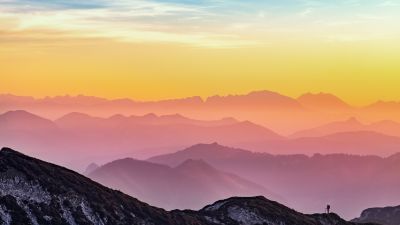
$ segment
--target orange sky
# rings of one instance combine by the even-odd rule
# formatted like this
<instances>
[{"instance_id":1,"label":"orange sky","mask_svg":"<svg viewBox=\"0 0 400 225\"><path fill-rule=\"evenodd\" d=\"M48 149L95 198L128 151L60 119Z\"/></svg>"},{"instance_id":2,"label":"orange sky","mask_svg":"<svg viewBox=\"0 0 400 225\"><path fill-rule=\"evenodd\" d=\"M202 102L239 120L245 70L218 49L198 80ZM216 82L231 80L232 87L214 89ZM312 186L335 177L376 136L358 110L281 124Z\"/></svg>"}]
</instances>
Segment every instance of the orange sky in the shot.
<instances>
[{"instance_id":1,"label":"orange sky","mask_svg":"<svg viewBox=\"0 0 400 225\"><path fill-rule=\"evenodd\" d=\"M285 10L276 14L269 12L275 5L259 5L265 11L233 11L244 14L240 21L232 16L233 9L219 20L210 21L216 16L200 6L155 1L145 6L155 11L143 12L141 18L118 18L125 21L112 23L115 11L123 10L114 5L103 8L83 8L67 5L65 10L46 5L23 9L21 5L5 4L0 17L0 79L0 92L40 97L48 95L81 94L101 96L110 98L125 97L144 100L183 97L197 95L204 97L217 94L234 94L266 89L295 97L306 92L330 92L355 105L363 105L379 100L399 100L400 68L398 61L400 54L399 32L395 29L400 23L397 4L389 6L379 1L372 1L363 7L358 6L356 15L338 11L346 6L349 11L355 5L300 5L286 6ZM109 17L93 21L87 18L101 15ZM196 19L192 24L183 19ZM221 13L229 9L221 8ZM109 12L107 7L114 7Z\"/></svg>"}]
</instances>

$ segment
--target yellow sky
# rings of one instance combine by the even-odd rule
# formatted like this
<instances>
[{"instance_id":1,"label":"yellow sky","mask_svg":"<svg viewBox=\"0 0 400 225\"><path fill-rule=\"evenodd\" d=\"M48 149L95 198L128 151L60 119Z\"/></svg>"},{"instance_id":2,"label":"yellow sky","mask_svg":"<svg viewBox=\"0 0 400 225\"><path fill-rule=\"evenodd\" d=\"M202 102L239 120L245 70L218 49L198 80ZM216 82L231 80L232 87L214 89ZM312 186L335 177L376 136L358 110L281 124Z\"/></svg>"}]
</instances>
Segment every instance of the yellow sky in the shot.
<instances>
[{"instance_id":1,"label":"yellow sky","mask_svg":"<svg viewBox=\"0 0 400 225\"><path fill-rule=\"evenodd\" d=\"M84 94L111 98L128 97L141 100L175 98L198 95L204 97L217 94L240 94L255 90L270 90L294 97L306 92L330 92L355 105L363 105L379 100L400 100L400 48L399 5L390 1L371 0L363 8L358 1L340 1L336 4L317 4L311 1L305 1L301 4L283 5L250 1L246 5L222 4L213 8L200 5L181 4L164 1L135 1L131 6L125 1L115 1L120 4L103 6L81 5L77 2L69 5L37 5L27 0L32 5L19 5L14 1L5 1L0 9L0 92L39 97L69 94Z\"/></svg>"},{"instance_id":2,"label":"yellow sky","mask_svg":"<svg viewBox=\"0 0 400 225\"><path fill-rule=\"evenodd\" d=\"M0 51L1 73L0 92L38 96L72 94L83 94L101 96L112 98L121 97L129 97L137 99L161 99L199 95L204 97L216 94L234 94L263 89L274 90L293 97L305 92L331 92L354 104L366 104L378 99L391 100L399 100L400 68L398 61L400 54L400 47L380 44L376 46L372 43L327 43L323 44L305 43L285 43L281 45L226 49L212 49L173 45L120 43L107 40L76 40L65 43L42 46L16 44L8 50Z\"/></svg>"}]
</instances>

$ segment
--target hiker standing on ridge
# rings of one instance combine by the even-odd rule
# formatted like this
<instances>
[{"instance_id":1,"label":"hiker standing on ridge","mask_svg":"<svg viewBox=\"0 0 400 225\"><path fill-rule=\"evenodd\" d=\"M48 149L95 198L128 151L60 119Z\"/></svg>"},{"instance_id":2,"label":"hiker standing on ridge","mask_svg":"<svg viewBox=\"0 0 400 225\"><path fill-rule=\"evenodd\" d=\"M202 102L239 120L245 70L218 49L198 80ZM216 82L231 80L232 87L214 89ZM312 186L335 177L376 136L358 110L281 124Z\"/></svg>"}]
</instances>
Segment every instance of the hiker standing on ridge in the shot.
<instances>
[{"instance_id":1,"label":"hiker standing on ridge","mask_svg":"<svg viewBox=\"0 0 400 225\"><path fill-rule=\"evenodd\" d=\"M328 215L330 212L330 205L328 204L326 208L326 211Z\"/></svg>"}]
</instances>

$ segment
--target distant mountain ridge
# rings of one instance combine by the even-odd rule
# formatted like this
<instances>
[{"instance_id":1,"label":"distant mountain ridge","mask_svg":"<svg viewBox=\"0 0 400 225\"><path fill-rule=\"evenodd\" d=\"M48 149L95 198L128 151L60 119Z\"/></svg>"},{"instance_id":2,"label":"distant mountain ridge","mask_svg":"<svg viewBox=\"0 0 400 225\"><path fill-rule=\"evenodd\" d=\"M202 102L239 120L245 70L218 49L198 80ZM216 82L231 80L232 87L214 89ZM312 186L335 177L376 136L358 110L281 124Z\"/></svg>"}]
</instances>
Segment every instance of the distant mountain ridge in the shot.
<instances>
[{"instance_id":1,"label":"distant mountain ridge","mask_svg":"<svg viewBox=\"0 0 400 225\"><path fill-rule=\"evenodd\" d=\"M35 115L27 112L23 110L16 110L12 111L9 111L5 113L0 115L0 123L2 127L2 129L19 130L31 130L35 131L48 130L53 130L57 128L57 127L52 121Z\"/></svg>"},{"instance_id":2,"label":"distant mountain ridge","mask_svg":"<svg viewBox=\"0 0 400 225\"><path fill-rule=\"evenodd\" d=\"M352 220L353 222L362 223L378 223L384 225L396 225L400 224L400 206L395 206L391 207L379 207L371 208L364 210L361 214L361 216Z\"/></svg>"},{"instance_id":3,"label":"distant mountain ridge","mask_svg":"<svg viewBox=\"0 0 400 225\"><path fill-rule=\"evenodd\" d=\"M218 120L197 120L188 118L181 115L180 114L162 115L159 116L153 113L151 113L141 116L137 116L133 115L129 116L125 116L118 114L105 118L91 116L87 114L83 113L76 112L72 112L65 115L55 120L55 123L59 124L62 127L69 127L74 128L73 125L77 126L76 122L85 123L83 124L79 124L80 126L85 125L92 125L98 123L104 123L104 121L111 125L115 126L124 123L129 123L146 124L157 125L180 124L185 124L201 126L218 126L229 125L234 124L240 122L233 118L225 118Z\"/></svg>"},{"instance_id":4,"label":"distant mountain ridge","mask_svg":"<svg viewBox=\"0 0 400 225\"><path fill-rule=\"evenodd\" d=\"M218 169L236 174L256 183L266 186L270 190L286 198L286 204L294 208L301 209L305 212L315 212L328 202L334 207L335 211L347 218L353 218L368 206L381 205L392 205L400 202L400 192L398 188L400 179L400 160L399 153L386 157L340 154L317 154L310 156L300 154L296 155L275 155L264 153L253 152L241 149L227 147L215 144L199 144L174 153L152 157L149 161L172 166L177 165L188 159L204 160L211 165Z\"/></svg>"},{"instance_id":5,"label":"distant mountain ridge","mask_svg":"<svg viewBox=\"0 0 400 225\"><path fill-rule=\"evenodd\" d=\"M220 95L212 96L207 98L204 103L215 107L249 107L264 108L262 107L277 108L285 108L296 109L300 110L302 107L302 105L298 103L295 99L287 96L282 95L276 92L269 91L263 90L265 91L254 91L244 95L236 95L218 96Z\"/></svg>"},{"instance_id":6,"label":"distant mountain ridge","mask_svg":"<svg viewBox=\"0 0 400 225\"><path fill-rule=\"evenodd\" d=\"M130 116L116 115L105 118L92 116L79 112L70 113L54 121L49 120L23 110L8 112L0 115L0 143L17 148L26 149L27 153L82 171L91 162L102 163L115 159L133 156L142 159L157 155L172 152L199 143L211 143L216 142L229 146L276 154L304 154L311 155L316 153L327 154L333 153L372 154L386 156L396 153L400 147L400 136L387 135L382 133L395 133L400 130L400 125L392 121L383 121L368 125L368 129L355 119L328 124L327 134L315 131L323 136L313 136L312 130L306 134L312 137L287 138L278 134L270 129L248 121L239 121L232 118L227 118L219 120L197 120L188 118L178 114L166 115L147 114L142 116ZM75 158L73 154L80 154L79 159ZM59 153L70 152L68 156ZM346 133L340 131L352 130ZM89 149L96 149L95 153ZM58 152L52 151L57 148Z\"/></svg>"},{"instance_id":7,"label":"distant mountain ridge","mask_svg":"<svg viewBox=\"0 0 400 225\"><path fill-rule=\"evenodd\" d=\"M54 119L71 112L79 112L102 117L109 117L116 114L139 115L153 113L161 115L170 114L179 114L202 120L215 120L219 118L233 117L241 121L250 120L258 124L271 128L279 133L287 135L309 127L316 127L334 121L343 120L352 116L359 118L363 121L374 121L391 120L400 123L398 116L400 108L400 103L379 101L370 105L359 107L352 106L335 95L327 93L306 93L296 98L283 95L277 92L263 90L265 91L253 91L246 94L227 95L223 96L217 95L204 98L197 96L185 98L170 99L154 101L139 101L126 98L118 99L109 99L83 95L73 96L60 96L40 98L25 97L8 94L0 94L0 113L12 110L21 109L49 118Z\"/></svg>"},{"instance_id":8,"label":"distant mountain ridge","mask_svg":"<svg viewBox=\"0 0 400 225\"><path fill-rule=\"evenodd\" d=\"M96 117L81 113L70 113L54 121L48 120L26 111L19 110L5 113L0 115L0 143L11 146L29 150L29 153L39 156L47 157L46 159L58 162L77 162L76 158L67 158L59 152L70 152L72 156L79 153L81 159L92 158L91 162L103 162L110 159L120 158L134 154L143 158L171 150L201 142L212 142L216 141L228 144L232 144L236 142L249 142L274 139L282 139L283 137L269 129L247 121L238 121L232 118L227 118L207 121L191 119L177 114L160 116L153 114L148 114L141 116L130 116L116 115L106 118ZM81 168L89 163L85 161L81 162ZM96 149L96 153L89 150ZM58 152L52 150L57 148Z\"/></svg>"},{"instance_id":9,"label":"distant mountain ridge","mask_svg":"<svg viewBox=\"0 0 400 225\"><path fill-rule=\"evenodd\" d=\"M326 124L315 128L303 130L290 135L291 138L308 137L319 137L329 135L336 133L346 132L363 131L372 131L381 133L387 135L396 136L400 136L400 123L395 122L386 120L382 121L374 122L375 123L365 124L361 123L358 119L354 117L350 117L350 118L344 121L338 121Z\"/></svg>"},{"instance_id":10,"label":"distant mountain ridge","mask_svg":"<svg viewBox=\"0 0 400 225\"><path fill-rule=\"evenodd\" d=\"M118 225L214 225L222 224L239 225L277 224L286 225L334 225L338 224L345 225L354 225L355 223L345 221L335 214L323 214L307 215L299 213L280 204L261 197L253 197L243 198L237 197L219 201L213 204L209 205L198 211L187 210L183 211L176 210L168 212L162 209L153 207L136 199L117 191L112 190L94 182L70 170L48 163L23 155L11 149L3 148L0 152L0 208L0 222L4 224L27 225Z\"/></svg>"},{"instance_id":11,"label":"distant mountain ridge","mask_svg":"<svg viewBox=\"0 0 400 225\"><path fill-rule=\"evenodd\" d=\"M248 196L263 195L276 200L282 200L278 196L260 185L253 183L233 174L229 174L218 170L208 164L202 160L196 160L188 159L176 167L172 168L164 165L158 164L128 158L111 162L101 166L88 174L90 178L109 187L121 190L126 193L139 198L153 205L167 209L198 209L206 204L217 200L234 196Z\"/></svg>"},{"instance_id":12,"label":"distant mountain ridge","mask_svg":"<svg viewBox=\"0 0 400 225\"><path fill-rule=\"evenodd\" d=\"M308 93L302 95L297 98L297 101L305 107L312 108L310 109L325 110L333 110L331 109L348 110L354 108L336 96L331 94L321 92L321 93L316 94Z\"/></svg>"},{"instance_id":13,"label":"distant mountain ridge","mask_svg":"<svg viewBox=\"0 0 400 225\"><path fill-rule=\"evenodd\" d=\"M294 138L290 139L266 141L257 143L257 142L246 143L244 142L236 144L235 147L245 148L260 152L270 152L276 154L302 154L311 155L319 153L322 154L331 154L340 153L360 155L370 155L389 156L398 152L400 148L400 136L395 136L383 134L379 132L367 130L357 130L355 131L331 133L326 135Z\"/></svg>"},{"instance_id":14,"label":"distant mountain ridge","mask_svg":"<svg viewBox=\"0 0 400 225\"><path fill-rule=\"evenodd\" d=\"M338 121L326 124L315 128L299 131L289 136L293 138L304 137L315 137L324 136L336 133L346 132L357 131L367 130L365 126L358 120L354 117L352 117L344 121Z\"/></svg>"}]
</instances>

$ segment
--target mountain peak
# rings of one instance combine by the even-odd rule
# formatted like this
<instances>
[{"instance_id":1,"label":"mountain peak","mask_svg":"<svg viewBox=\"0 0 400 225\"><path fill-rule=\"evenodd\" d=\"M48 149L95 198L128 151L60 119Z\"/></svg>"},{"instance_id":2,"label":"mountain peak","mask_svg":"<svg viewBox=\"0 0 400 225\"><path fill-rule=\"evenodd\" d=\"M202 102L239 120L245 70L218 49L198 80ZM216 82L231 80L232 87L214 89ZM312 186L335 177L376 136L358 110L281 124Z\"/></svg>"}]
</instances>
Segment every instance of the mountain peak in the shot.
<instances>
[{"instance_id":1,"label":"mountain peak","mask_svg":"<svg viewBox=\"0 0 400 225\"><path fill-rule=\"evenodd\" d=\"M227 147L214 142L210 144L205 144L203 143L194 145L174 153L156 156L149 158L148 161L166 164L173 167L176 167L184 162L188 159L201 159L207 162L211 159L220 158L220 159L233 157L235 156L252 154L252 152L243 149Z\"/></svg>"},{"instance_id":2,"label":"mountain peak","mask_svg":"<svg viewBox=\"0 0 400 225\"><path fill-rule=\"evenodd\" d=\"M324 225L333 224L349 224L334 213L326 214L318 214L308 215L302 214L279 203L269 200L262 196L257 196L255 197L234 197L216 202L203 208L200 211L214 218L214 221L219 221L224 218L228 218L240 224L311 224L326 224Z\"/></svg>"},{"instance_id":3,"label":"mountain peak","mask_svg":"<svg viewBox=\"0 0 400 225\"><path fill-rule=\"evenodd\" d=\"M92 164L89 164L86 168L84 172L84 175L88 175L94 171L99 168L99 165L95 163L90 163Z\"/></svg>"},{"instance_id":4,"label":"mountain peak","mask_svg":"<svg viewBox=\"0 0 400 225\"><path fill-rule=\"evenodd\" d=\"M58 120L69 119L82 119L91 118L91 116L85 113L77 112L71 112L67 114L66 114L58 119Z\"/></svg>"},{"instance_id":5,"label":"mountain peak","mask_svg":"<svg viewBox=\"0 0 400 225\"><path fill-rule=\"evenodd\" d=\"M297 99L302 105L313 108L323 108L327 109L336 108L349 108L350 106L345 102L341 99L333 94L320 92L320 93L313 94L315 93L307 93L300 96Z\"/></svg>"},{"instance_id":6,"label":"mountain peak","mask_svg":"<svg viewBox=\"0 0 400 225\"><path fill-rule=\"evenodd\" d=\"M362 123L355 117L351 117L349 118L345 121L345 122L358 125L362 125Z\"/></svg>"},{"instance_id":7,"label":"mountain peak","mask_svg":"<svg viewBox=\"0 0 400 225\"><path fill-rule=\"evenodd\" d=\"M23 155L23 154L19 152L7 147L3 147L2 149L1 147L0 154L1 156L8 155Z\"/></svg>"},{"instance_id":8,"label":"mountain peak","mask_svg":"<svg viewBox=\"0 0 400 225\"><path fill-rule=\"evenodd\" d=\"M219 210L225 205L237 204L240 203L240 204L244 203L248 203L254 201L263 201L268 202L270 201L263 196L255 196L253 197L233 197L215 202L212 204L206 206L200 211L214 211Z\"/></svg>"},{"instance_id":9,"label":"mountain peak","mask_svg":"<svg viewBox=\"0 0 400 225\"><path fill-rule=\"evenodd\" d=\"M250 96L282 96L282 95L276 92L271 91L267 90L260 90L256 91L253 91L247 94Z\"/></svg>"},{"instance_id":10,"label":"mountain peak","mask_svg":"<svg viewBox=\"0 0 400 225\"><path fill-rule=\"evenodd\" d=\"M376 102L371 104L370 105L365 107L366 109L375 110L391 110L395 109L395 110L400 108L400 102L392 101L384 101L380 100Z\"/></svg>"},{"instance_id":11,"label":"mountain peak","mask_svg":"<svg viewBox=\"0 0 400 225\"><path fill-rule=\"evenodd\" d=\"M117 120L126 119L127 117L122 114L115 114L109 117L108 118L108 119L113 120Z\"/></svg>"},{"instance_id":12,"label":"mountain peak","mask_svg":"<svg viewBox=\"0 0 400 225\"><path fill-rule=\"evenodd\" d=\"M243 150L229 147L222 145L217 142L206 144L208 143L200 143L189 147L185 149L180 151L181 152L194 153L198 153L205 154L209 153L214 154L227 152L225 153L241 152L246 150Z\"/></svg>"},{"instance_id":13,"label":"mountain peak","mask_svg":"<svg viewBox=\"0 0 400 225\"><path fill-rule=\"evenodd\" d=\"M180 170L191 171L195 170L206 171L215 171L216 169L210 165L205 161L201 159L188 159L186 160L176 167L176 169Z\"/></svg>"},{"instance_id":14,"label":"mountain peak","mask_svg":"<svg viewBox=\"0 0 400 225\"><path fill-rule=\"evenodd\" d=\"M224 121L228 123L228 122L231 123L235 123L239 122L236 118L232 117L225 117L220 120L223 121Z\"/></svg>"},{"instance_id":15,"label":"mountain peak","mask_svg":"<svg viewBox=\"0 0 400 225\"><path fill-rule=\"evenodd\" d=\"M104 165L93 171L93 173L102 172L102 170L113 170L118 171L116 170L129 171L144 171L148 170L148 171L157 169L158 170L167 170L171 168L167 166L162 164L157 164L152 162L140 160L127 157L129 158L118 159L110 162Z\"/></svg>"},{"instance_id":16,"label":"mountain peak","mask_svg":"<svg viewBox=\"0 0 400 225\"><path fill-rule=\"evenodd\" d=\"M186 147L186 151L188 149L194 149L206 147L221 148L226 148L226 146L221 145L217 142L214 142L210 143L202 143L196 144L187 148Z\"/></svg>"},{"instance_id":17,"label":"mountain peak","mask_svg":"<svg viewBox=\"0 0 400 225\"><path fill-rule=\"evenodd\" d=\"M155 114L153 113L149 113L144 115L141 117L148 119L155 119L159 117Z\"/></svg>"},{"instance_id":18,"label":"mountain peak","mask_svg":"<svg viewBox=\"0 0 400 225\"><path fill-rule=\"evenodd\" d=\"M298 99L312 98L315 99L326 100L328 99L338 101L342 101L341 99L334 95L330 93L321 92L317 93L313 93L309 92L298 97Z\"/></svg>"},{"instance_id":19,"label":"mountain peak","mask_svg":"<svg viewBox=\"0 0 400 225\"><path fill-rule=\"evenodd\" d=\"M27 111L23 110L16 110L12 111L9 111L4 113L0 115L0 127L4 129L5 128L13 130L34 130L39 131L37 130L55 129L57 128L55 124L50 120L41 117Z\"/></svg>"},{"instance_id":20,"label":"mountain peak","mask_svg":"<svg viewBox=\"0 0 400 225\"><path fill-rule=\"evenodd\" d=\"M13 117L37 117L37 116L27 111L23 110L10 110L12 111L8 111L2 114L2 116Z\"/></svg>"},{"instance_id":21,"label":"mountain peak","mask_svg":"<svg viewBox=\"0 0 400 225\"><path fill-rule=\"evenodd\" d=\"M188 118L178 113L174 114L162 115L159 117L163 118L174 119L188 119Z\"/></svg>"},{"instance_id":22,"label":"mountain peak","mask_svg":"<svg viewBox=\"0 0 400 225\"><path fill-rule=\"evenodd\" d=\"M258 107L256 108L264 107L268 107L269 109L274 108L286 108L288 107L294 109L302 109L301 105L294 99L290 97L283 95L279 93L265 90L260 91L254 91L247 94L231 95L221 96L219 95L211 96L206 99L206 103L220 107L223 106L231 106L240 105L241 107L245 106Z\"/></svg>"}]
</instances>

